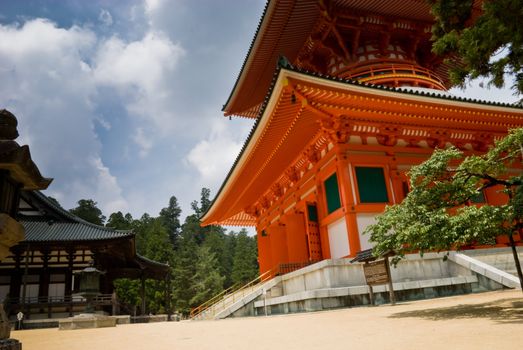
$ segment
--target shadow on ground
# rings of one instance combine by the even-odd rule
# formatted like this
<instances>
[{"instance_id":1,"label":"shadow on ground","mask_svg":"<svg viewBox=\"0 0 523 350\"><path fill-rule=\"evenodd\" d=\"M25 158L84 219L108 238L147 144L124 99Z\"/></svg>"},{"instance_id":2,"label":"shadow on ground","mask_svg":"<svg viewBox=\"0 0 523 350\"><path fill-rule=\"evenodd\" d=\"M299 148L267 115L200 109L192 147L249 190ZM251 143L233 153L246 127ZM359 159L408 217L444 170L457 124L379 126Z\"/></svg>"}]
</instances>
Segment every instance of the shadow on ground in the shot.
<instances>
[{"instance_id":1,"label":"shadow on ground","mask_svg":"<svg viewBox=\"0 0 523 350\"><path fill-rule=\"evenodd\" d=\"M513 298L509 299L503 299L492 302L479 304L463 304L450 307L426 309L422 310L409 311L392 314L389 318L422 318L432 320L466 319L469 318L487 318L500 323L523 323L523 299L519 298Z\"/></svg>"}]
</instances>

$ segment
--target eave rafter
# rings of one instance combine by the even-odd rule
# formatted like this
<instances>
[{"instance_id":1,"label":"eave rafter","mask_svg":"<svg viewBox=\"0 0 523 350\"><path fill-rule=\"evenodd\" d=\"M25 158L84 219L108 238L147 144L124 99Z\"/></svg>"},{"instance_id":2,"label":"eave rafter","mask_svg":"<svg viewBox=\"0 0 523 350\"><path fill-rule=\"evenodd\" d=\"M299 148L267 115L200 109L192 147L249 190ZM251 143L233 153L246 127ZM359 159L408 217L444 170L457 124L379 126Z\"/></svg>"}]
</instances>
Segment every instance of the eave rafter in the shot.
<instances>
[{"instance_id":1,"label":"eave rafter","mask_svg":"<svg viewBox=\"0 0 523 350\"><path fill-rule=\"evenodd\" d=\"M388 154L398 149L412 153L429 154L434 147L444 148L451 144L470 152L486 150L494 141L503 137L509 127L523 126L523 111L507 105L499 106L478 102L458 100L442 93L432 96L389 89L384 89L308 75L302 72L282 69L277 79L268 104L263 111L262 120L266 121L263 128L259 130L260 136L250 141L249 152L243 155L242 165L234 174L233 179L228 179L229 186L226 194L221 197L220 214L213 214L214 223L233 225L260 225L268 216L272 220L282 214L298 200L289 189L298 187L311 176L311 171L325 160L334 145L338 145L338 149L352 149L364 151L365 144L372 144L374 149ZM309 128L304 135L304 128Z\"/></svg>"},{"instance_id":2,"label":"eave rafter","mask_svg":"<svg viewBox=\"0 0 523 350\"><path fill-rule=\"evenodd\" d=\"M377 96L368 94L350 93L332 89L296 82L295 87L295 93L308 101L309 108L313 108L325 114L330 115L348 114L355 120L373 122L389 122L423 127L437 127L443 123L452 124L453 129L464 130L492 131L502 133L511 128L521 126L521 113L508 113L478 108L464 107L448 104L428 103L420 101Z\"/></svg>"}]
</instances>

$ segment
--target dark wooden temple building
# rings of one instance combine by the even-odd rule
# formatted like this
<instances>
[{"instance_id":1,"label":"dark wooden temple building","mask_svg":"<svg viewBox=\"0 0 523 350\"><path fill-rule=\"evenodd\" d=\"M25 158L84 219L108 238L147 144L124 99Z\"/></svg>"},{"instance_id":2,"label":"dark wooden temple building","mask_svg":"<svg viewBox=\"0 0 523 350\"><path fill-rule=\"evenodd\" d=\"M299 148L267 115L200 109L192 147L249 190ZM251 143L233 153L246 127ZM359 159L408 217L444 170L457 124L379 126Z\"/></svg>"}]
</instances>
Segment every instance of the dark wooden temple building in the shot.
<instances>
[{"instance_id":1,"label":"dark wooden temple building","mask_svg":"<svg viewBox=\"0 0 523 350\"><path fill-rule=\"evenodd\" d=\"M105 272L101 279L101 295L98 299L98 308L111 313L114 305L113 288L113 280L123 277L141 279L143 287L145 279L165 280L168 276L168 265L146 259L136 253L135 234L131 231L124 231L91 224L71 214L39 191L22 191L17 219L22 223L25 229L25 239L10 249L12 254L0 262L0 299L5 301L6 307L11 315L23 310L27 317L35 316L48 317L67 315L82 311L86 301L75 294L78 278L75 281L75 273L91 265ZM142 298L142 313L145 308L145 298Z\"/></svg>"}]
</instances>

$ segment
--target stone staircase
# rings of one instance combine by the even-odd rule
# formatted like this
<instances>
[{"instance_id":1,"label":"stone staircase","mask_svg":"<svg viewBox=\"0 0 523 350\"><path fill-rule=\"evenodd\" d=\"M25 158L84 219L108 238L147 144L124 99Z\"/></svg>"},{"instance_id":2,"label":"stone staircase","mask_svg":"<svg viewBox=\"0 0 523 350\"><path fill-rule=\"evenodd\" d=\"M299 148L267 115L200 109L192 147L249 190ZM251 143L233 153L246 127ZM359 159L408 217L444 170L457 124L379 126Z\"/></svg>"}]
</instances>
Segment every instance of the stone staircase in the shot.
<instances>
[{"instance_id":1,"label":"stone staircase","mask_svg":"<svg viewBox=\"0 0 523 350\"><path fill-rule=\"evenodd\" d=\"M511 248L493 248L491 249L483 249L463 251L462 253L470 257L480 261L493 267L506 272L513 275L517 277L517 273L512 251ZM523 262L523 247L517 247L518 257L519 255L520 262Z\"/></svg>"},{"instance_id":2,"label":"stone staircase","mask_svg":"<svg viewBox=\"0 0 523 350\"><path fill-rule=\"evenodd\" d=\"M274 283L275 279L268 280L271 274L270 270L255 279L242 286L234 286L224 291L198 307L192 310L190 317L191 320L207 320L224 318L229 316L249 302L260 296L266 288L270 288Z\"/></svg>"}]
</instances>

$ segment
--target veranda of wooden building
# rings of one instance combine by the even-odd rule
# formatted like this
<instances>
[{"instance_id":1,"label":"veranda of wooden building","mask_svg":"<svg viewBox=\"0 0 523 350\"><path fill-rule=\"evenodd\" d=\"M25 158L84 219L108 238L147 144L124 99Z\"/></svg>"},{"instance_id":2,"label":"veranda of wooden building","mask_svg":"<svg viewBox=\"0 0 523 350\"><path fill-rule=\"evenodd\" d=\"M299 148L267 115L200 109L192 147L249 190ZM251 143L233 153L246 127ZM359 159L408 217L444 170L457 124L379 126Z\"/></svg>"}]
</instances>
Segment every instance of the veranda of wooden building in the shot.
<instances>
[{"instance_id":1,"label":"veranda of wooden building","mask_svg":"<svg viewBox=\"0 0 523 350\"><path fill-rule=\"evenodd\" d=\"M430 31L433 21L426 1L412 0L392 1L352 0L314 1L273 0L268 2L249 52L224 110L225 114L257 119L240 153L203 220L203 225L219 224L257 227L260 273L279 274L323 259L349 257L372 246L362 232L386 206L401 202L409 190L407 171L428 158L435 148L455 146L469 154L481 154L513 128L523 127L523 110L520 106L486 101L459 98L449 94L448 68L460 62L435 57L431 52ZM495 187L478 194L478 202L501 204L507 200ZM502 247L508 243L504 237L498 237L497 244ZM479 11L480 2L475 2L474 12Z\"/></svg>"},{"instance_id":2,"label":"veranda of wooden building","mask_svg":"<svg viewBox=\"0 0 523 350\"><path fill-rule=\"evenodd\" d=\"M86 300L77 294L79 281L74 273L93 265L103 272L100 283L100 295L94 302L97 310L112 314L116 313L133 314L132 308L119 304L115 298L113 281L118 278L140 279L142 283L141 294L142 299L141 314L146 313L145 279L165 280L169 278L169 266L143 257L136 253L135 234L131 231L122 231L89 223L69 213L39 191L22 191L18 216L25 229L25 239L11 248L12 255L0 262L0 297L7 312L13 316L22 310L25 319L64 317L83 312L86 304Z\"/></svg>"}]
</instances>

